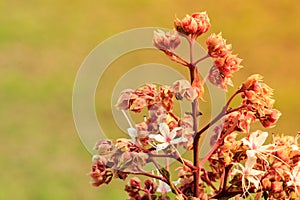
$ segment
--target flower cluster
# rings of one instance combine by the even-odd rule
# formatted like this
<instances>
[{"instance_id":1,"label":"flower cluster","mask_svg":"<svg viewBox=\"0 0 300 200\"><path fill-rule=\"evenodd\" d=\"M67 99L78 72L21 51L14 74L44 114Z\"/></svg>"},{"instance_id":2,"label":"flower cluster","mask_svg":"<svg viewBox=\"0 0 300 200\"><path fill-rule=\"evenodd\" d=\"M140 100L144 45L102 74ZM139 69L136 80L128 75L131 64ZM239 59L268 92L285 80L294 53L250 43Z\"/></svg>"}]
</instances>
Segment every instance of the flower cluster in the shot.
<instances>
[{"instance_id":1,"label":"flower cluster","mask_svg":"<svg viewBox=\"0 0 300 200\"><path fill-rule=\"evenodd\" d=\"M275 101L276 100L272 99L273 91L269 86L262 82L262 76L256 74L251 76L243 83L244 84L240 87L241 93L242 91L243 104L247 109L249 114L249 112L257 117L263 126L267 128L273 126L278 120L281 115L281 112L276 109L272 109Z\"/></svg>"},{"instance_id":2,"label":"flower cluster","mask_svg":"<svg viewBox=\"0 0 300 200\"><path fill-rule=\"evenodd\" d=\"M155 199L157 196L155 194L158 188L158 184L150 179L146 179L144 182L144 187L141 187L141 180L136 177L133 178L131 178L128 183L125 187L125 191L127 192L129 197L132 199L138 200L147 199ZM142 193L143 193L143 195L139 194ZM161 199L161 197L157 198L160 199Z\"/></svg>"},{"instance_id":3,"label":"flower cluster","mask_svg":"<svg viewBox=\"0 0 300 200\"><path fill-rule=\"evenodd\" d=\"M232 80L231 80L233 73L237 72L242 66L240 64L242 60L235 55L232 54L232 45L230 44L226 44L226 40L222 37L221 33L217 34L212 33L208 38L207 37L206 43L208 51L208 55L214 59L214 64L210 70L208 78L210 82L219 87L225 90L227 90L227 85L233 86Z\"/></svg>"},{"instance_id":4,"label":"flower cluster","mask_svg":"<svg viewBox=\"0 0 300 200\"><path fill-rule=\"evenodd\" d=\"M234 132L227 135L223 141L223 144L217 148L209 159L210 167L211 170L208 170L210 181L214 182L220 179L225 173L230 179L227 190L223 189L213 197L220 197L225 194L230 195L240 188L243 190L242 196L245 198L253 193L273 199L296 199L300 198L300 194L298 191L300 188L300 156L299 146L297 142L298 136L294 137L290 136L274 136L272 144L264 145L268 135L268 132L257 131L249 133L245 138L237 139L237 134Z\"/></svg>"},{"instance_id":5,"label":"flower cluster","mask_svg":"<svg viewBox=\"0 0 300 200\"><path fill-rule=\"evenodd\" d=\"M203 88L192 85L186 80L179 80L174 82L172 86L159 86L157 90L156 85L148 84L137 89L136 91L131 89L127 89L121 92L121 94L116 105L119 109L128 110L138 113L140 113L145 106L150 110L154 107L161 106L167 111L171 111L173 109L174 101L175 96L177 100L181 100L184 98L191 102L198 98L201 98L203 93Z\"/></svg>"},{"instance_id":6,"label":"flower cluster","mask_svg":"<svg viewBox=\"0 0 300 200\"><path fill-rule=\"evenodd\" d=\"M226 43L221 34L212 34L206 39L207 55L197 60L194 59L193 45L198 37L207 32L210 27L210 21L205 11L185 16L182 20L175 18L174 23L174 30L166 33L159 30L154 33L153 44L173 61L180 64L189 70L190 80L178 80L170 85L159 86L152 84L147 84L136 89L126 89L122 91L118 100L116 106L124 115L128 123L128 138L120 138L115 141L109 140L101 140L96 143L95 148L96 153L93 157L92 170L90 174L92 185L97 186L110 183L114 177L123 180L130 179L124 188L131 200L170 200L172 192L175 200L204 200L254 197L254 199L300 199L300 151L298 141L299 136L273 136L272 142L266 145L269 133L260 130L252 131L251 123L258 122L265 128L273 128L282 113L274 108L273 90L262 81L262 76L255 74L242 83L228 100L219 114L212 119L208 124L200 128L201 113L198 106L204 94L204 87L207 80L226 91L228 85L232 85L231 77L240 69L241 59L232 53L232 46ZM199 159L199 148L201 134L214 127L214 133L210 141L211 148L203 158ZM214 64L206 77L201 82L198 71L201 61L207 58L213 58ZM190 59L186 60L175 52L181 42L181 38L187 39L189 45ZM177 101L185 101L191 104L191 109L180 117L174 110ZM129 111L139 114L143 114L143 121L133 125L128 116ZM180 149L192 152L193 162L180 154ZM231 108L231 101L240 95L240 105ZM171 159L179 166L174 174L170 169ZM138 178L132 176L143 176L148 177L142 181ZM157 161L163 158L163 163Z\"/></svg>"},{"instance_id":7,"label":"flower cluster","mask_svg":"<svg viewBox=\"0 0 300 200\"><path fill-rule=\"evenodd\" d=\"M208 16L206 12L198 12L200 13L195 13L190 16L191 15L187 15L181 20L177 18L174 21L174 26L175 28L178 32L188 36L191 36L192 38L196 38L205 33L209 30L210 26L210 21Z\"/></svg>"}]
</instances>

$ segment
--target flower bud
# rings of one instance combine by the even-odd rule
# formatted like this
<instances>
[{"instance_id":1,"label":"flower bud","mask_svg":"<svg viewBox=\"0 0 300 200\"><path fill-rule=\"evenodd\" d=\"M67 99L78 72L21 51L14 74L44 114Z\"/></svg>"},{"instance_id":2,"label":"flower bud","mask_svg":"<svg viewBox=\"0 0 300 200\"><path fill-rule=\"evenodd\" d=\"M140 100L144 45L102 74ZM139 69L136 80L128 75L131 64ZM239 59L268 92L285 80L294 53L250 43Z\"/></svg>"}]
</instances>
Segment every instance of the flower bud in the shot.
<instances>
[{"instance_id":1,"label":"flower bud","mask_svg":"<svg viewBox=\"0 0 300 200\"><path fill-rule=\"evenodd\" d=\"M129 185L136 188L140 188L141 184L141 181L136 177L132 178L131 178L129 182Z\"/></svg>"},{"instance_id":2,"label":"flower bud","mask_svg":"<svg viewBox=\"0 0 300 200\"><path fill-rule=\"evenodd\" d=\"M150 179L146 179L144 182L145 188L146 190L150 191L150 193L154 194L156 191L158 186L156 182L154 182Z\"/></svg>"},{"instance_id":3,"label":"flower bud","mask_svg":"<svg viewBox=\"0 0 300 200\"><path fill-rule=\"evenodd\" d=\"M141 185L141 180L136 177L132 177L134 178L131 178L127 185L125 187L125 191L127 191L132 200L133 199L140 199L140 195L139 193Z\"/></svg>"},{"instance_id":4,"label":"flower bud","mask_svg":"<svg viewBox=\"0 0 300 200\"><path fill-rule=\"evenodd\" d=\"M127 89L122 91L120 96L117 102L116 106L118 109L125 110L129 109L130 105L130 103L129 102L132 96L132 93L135 91L131 89Z\"/></svg>"},{"instance_id":5,"label":"flower bud","mask_svg":"<svg viewBox=\"0 0 300 200\"><path fill-rule=\"evenodd\" d=\"M196 38L202 34L206 32L207 32L210 27L210 21L206 12L198 12L200 13L195 13L191 15L193 16L187 15L181 20L177 18L175 18L174 22L174 26L177 31L183 34Z\"/></svg>"},{"instance_id":6,"label":"flower bud","mask_svg":"<svg viewBox=\"0 0 300 200\"><path fill-rule=\"evenodd\" d=\"M230 53L231 53L231 49L232 49L231 45L227 45L226 42L226 41L222 36L220 32L217 36L214 32L213 34L208 37L206 41L207 49L208 49L208 53L211 57L215 58L219 57L223 57Z\"/></svg>"},{"instance_id":7,"label":"flower bud","mask_svg":"<svg viewBox=\"0 0 300 200\"><path fill-rule=\"evenodd\" d=\"M208 31L210 27L210 21L206 12L198 12L200 13L196 13L192 14L193 19L194 18L198 25L198 30L197 28L198 35L200 32L200 34L204 33Z\"/></svg>"},{"instance_id":8,"label":"flower bud","mask_svg":"<svg viewBox=\"0 0 300 200\"><path fill-rule=\"evenodd\" d=\"M154 31L153 42L155 46L156 47L161 50L164 51L168 51L166 50L173 51L177 48L181 41L179 36L176 31L172 31L166 32L166 33L160 30L156 30L158 31Z\"/></svg>"},{"instance_id":9,"label":"flower bud","mask_svg":"<svg viewBox=\"0 0 300 200\"><path fill-rule=\"evenodd\" d=\"M189 101L192 102L200 96L201 92L200 88L192 86L192 87L186 89L183 96L185 98Z\"/></svg>"},{"instance_id":10,"label":"flower bud","mask_svg":"<svg viewBox=\"0 0 300 200\"><path fill-rule=\"evenodd\" d=\"M271 187L274 192L279 193L283 191L283 183L278 181L275 181L271 183Z\"/></svg>"},{"instance_id":11,"label":"flower bud","mask_svg":"<svg viewBox=\"0 0 300 200\"><path fill-rule=\"evenodd\" d=\"M261 124L266 128L272 127L278 120L280 118L281 114L281 112L275 109L271 109L273 110L267 111L270 113L267 113L264 117L260 119Z\"/></svg>"},{"instance_id":12,"label":"flower bud","mask_svg":"<svg viewBox=\"0 0 300 200\"><path fill-rule=\"evenodd\" d=\"M97 150L99 155L104 155L110 153L113 149L114 148L113 143L111 140L99 140L96 144L94 148L96 150Z\"/></svg>"},{"instance_id":13,"label":"flower bud","mask_svg":"<svg viewBox=\"0 0 300 200\"><path fill-rule=\"evenodd\" d=\"M185 15L187 16L183 19L182 20L181 22L182 26L186 33L192 34L196 34L198 27L196 20L192 17L188 15Z\"/></svg>"},{"instance_id":14,"label":"flower bud","mask_svg":"<svg viewBox=\"0 0 300 200\"><path fill-rule=\"evenodd\" d=\"M222 75L226 77L232 77L232 74L239 70L242 66L240 66L242 59L238 58L236 55L228 54L228 55L224 57L220 57L216 59L215 59L214 63L216 67L218 67L219 70Z\"/></svg>"},{"instance_id":15,"label":"flower bud","mask_svg":"<svg viewBox=\"0 0 300 200\"><path fill-rule=\"evenodd\" d=\"M268 178L270 177L267 177L262 180L262 185L265 190L270 190L272 186L272 183L270 179Z\"/></svg>"},{"instance_id":16,"label":"flower bud","mask_svg":"<svg viewBox=\"0 0 300 200\"><path fill-rule=\"evenodd\" d=\"M249 77L247 79L242 85L240 88L240 90L245 91L245 90L249 90L250 88L254 86L255 83L260 82L263 78L264 77L259 74L255 74L253 75L252 75Z\"/></svg>"}]
</instances>

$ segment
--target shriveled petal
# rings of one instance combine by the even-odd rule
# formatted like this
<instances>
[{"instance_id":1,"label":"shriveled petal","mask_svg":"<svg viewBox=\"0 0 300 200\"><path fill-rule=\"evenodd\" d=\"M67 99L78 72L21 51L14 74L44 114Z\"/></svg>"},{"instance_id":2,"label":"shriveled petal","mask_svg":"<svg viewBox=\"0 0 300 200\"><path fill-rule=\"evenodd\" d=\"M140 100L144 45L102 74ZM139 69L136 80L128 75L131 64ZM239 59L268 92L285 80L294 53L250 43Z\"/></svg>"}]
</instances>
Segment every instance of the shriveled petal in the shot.
<instances>
[{"instance_id":1,"label":"shriveled petal","mask_svg":"<svg viewBox=\"0 0 300 200\"><path fill-rule=\"evenodd\" d=\"M159 129L160 133L164 136L169 136L170 132L170 130L167 124L165 123L160 123L159 125Z\"/></svg>"},{"instance_id":2,"label":"shriveled petal","mask_svg":"<svg viewBox=\"0 0 300 200\"><path fill-rule=\"evenodd\" d=\"M159 144L156 146L156 150L157 152L161 150L166 149L169 145L169 143L161 143L163 144Z\"/></svg>"},{"instance_id":3,"label":"shriveled petal","mask_svg":"<svg viewBox=\"0 0 300 200\"><path fill-rule=\"evenodd\" d=\"M165 137L161 136L163 135L157 134L151 134L150 133L149 138L153 138L154 139L158 142L163 143L167 142L166 141Z\"/></svg>"}]
</instances>

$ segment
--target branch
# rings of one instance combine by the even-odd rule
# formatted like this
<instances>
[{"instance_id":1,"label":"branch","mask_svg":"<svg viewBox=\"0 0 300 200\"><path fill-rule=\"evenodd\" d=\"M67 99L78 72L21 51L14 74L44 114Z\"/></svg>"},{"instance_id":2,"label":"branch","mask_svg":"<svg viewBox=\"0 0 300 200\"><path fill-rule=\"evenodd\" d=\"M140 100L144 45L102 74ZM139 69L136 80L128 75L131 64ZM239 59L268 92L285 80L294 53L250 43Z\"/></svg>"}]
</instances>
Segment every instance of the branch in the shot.
<instances>
[{"instance_id":1,"label":"branch","mask_svg":"<svg viewBox=\"0 0 300 200\"><path fill-rule=\"evenodd\" d=\"M166 179L164 177L149 173L150 172L143 171L139 171L133 172L135 171L130 172L126 171L126 173L134 175L141 175L150 177L156 179L160 180L164 182L166 182Z\"/></svg>"},{"instance_id":2,"label":"branch","mask_svg":"<svg viewBox=\"0 0 300 200\"><path fill-rule=\"evenodd\" d=\"M178 157L180 156L175 156L171 154L156 154L148 153L149 157L165 158L172 158L185 165L189 167L190 169L195 170L196 168L196 167L192 165L189 161L183 158Z\"/></svg>"},{"instance_id":3,"label":"branch","mask_svg":"<svg viewBox=\"0 0 300 200\"><path fill-rule=\"evenodd\" d=\"M221 144L225 138L227 136L234 131L236 126L238 122L238 120L236 120L234 124L228 129L226 133L221 136L210 150L206 155L201 161L199 164L199 167L202 168L204 164L210 157Z\"/></svg>"},{"instance_id":4,"label":"branch","mask_svg":"<svg viewBox=\"0 0 300 200\"><path fill-rule=\"evenodd\" d=\"M183 58L174 52L172 51L165 50L164 53L168 56L169 56L170 59L175 62L184 66L188 67L189 65L189 63Z\"/></svg>"}]
</instances>

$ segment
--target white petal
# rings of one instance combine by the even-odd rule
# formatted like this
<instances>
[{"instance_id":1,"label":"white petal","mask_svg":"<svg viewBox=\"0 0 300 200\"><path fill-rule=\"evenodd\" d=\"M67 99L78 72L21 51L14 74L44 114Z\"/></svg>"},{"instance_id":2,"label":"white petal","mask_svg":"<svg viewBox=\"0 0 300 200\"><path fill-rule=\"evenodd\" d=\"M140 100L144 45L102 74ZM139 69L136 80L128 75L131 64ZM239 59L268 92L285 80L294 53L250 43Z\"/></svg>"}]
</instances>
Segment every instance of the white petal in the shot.
<instances>
[{"instance_id":1,"label":"white petal","mask_svg":"<svg viewBox=\"0 0 300 200\"><path fill-rule=\"evenodd\" d=\"M161 150L165 149L170 145L167 143L161 143L163 144L159 144L156 146L156 150L157 152Z\"/></svg>"},{"instance_id":2,"label":"white petal","mask_svg":"<svg viewBox=\"0 0 300 200\"><path fill-rule=\"evenodd\" d=\"M187 142L187 139L183 137L181 137L179 138L173 139L171 142L171 144L177 144L183 142Z\"/></svg>"},{"instance_id":3,"label":"white petal","mask_svg":"<svg viewBox=\"0 0 300 200\"><path fill-rule=\"evenodd\" d=\"M257 178L249 176L247 178L249 182L253 183L256 189L260 188L259 187L260 182Z\"/></svg>"},{"instance_id":4,"label":"white petal","mask_svg":"<svg viewBox=\"0 0 300 200\"><path fill-rule=\"evenodd\" d=\"M159 184L157 190L157 192L164 194L171 191L171 189L169 185L164 182L159 180Z\"/></svg>"},{"instance_id":5,"label":"white petal","mask_svg":"<svg viewBox=\"0 0 300 200\"><path fill-rule=\"evenodd\" d=\"M254 131L256 132L252 132L249 137L249 141L251 144L255 142L256 139L258 134L259 134L259 131Z\"/></svg>"},{"instance_id":6,"label":"white petal","mask_svg":"<svg viewBox=\"0 0 300 200\"><path fill-rule=\"evenodd\" d=\"M153 138L154 139L158 142L163 143L167 142L166 141L165 137L161 136L163 135L157 134L151 134L150 133L149 138Z\"/></svg>"},{"instance_id":7,"label":"white petal","mask_svg":"<svg viewBox=\"0 0 300 200\"><path fill-rule=\"evenodd\" d=\"M252 144L251 146L250 140L249 142L246 138L243 138L241 141L244 143L242 144L249 146L251 149Z\"/></svg>"},{"instance_id":8,"label":"white petal","mask_svg":"<svg viewBox=\"0 0 300 200\"><path fill-rule=\"evenodd\" d=\"M132 139L135 139L137 136L137 130L133 128L128 128L127 131L129 135Z\"/></svg>"},{"instance_id":9,"label":"white petal","mask_svg":"<svg viewBox=\"0 0 300 200\"><path fill-rule=\"evenodd\" d=\"M257 159L256 157L248 157L245 164L245 169L249 171L253 168L256 163Z\"/></svg>"},{"instance_id":10,"label":"white petal","mask_svg":"<svg viewBox=\"0 0 300 200\"><path fill-rule=\"evenodd\" d=\"M169 136L170 130L167 124L165 123L160 123L159 125L159 129L160 133L164 136Z\"/></svg>"},{"instance_id":11,"label":"white petal","mask_svg":"<svg viewBox=\"0 0 300 200\"><path fill-rule=\"evenodd\" d=\"M262 146L266 139L267 139L268 135L268 133L267 132L263 132L256 138L255 145L258 147Z\"/></svg>"},{"instance_id":12,"label":"white petal","mask_svg":"<svg viewBox=\"0 0 300 200\"><path fill-rule=\"evenodd\" d=\"M233 175L242 174L243 172L241 170L237 169L233 169L231 173L231 175Z\"/></svg>"},{"instance_id":13,"label":"white petal","mask_svg":"<svg viewBox=\"0 0 300 200\"><path fill-rule=\"evenodd\" d=\"M262 175L264 172L259 170L252 169L250 172L251 175L254 176Z\"/></svg>"},{"instance_id":14,"label":"white petal","mask_svg":"<svg viewBox=\"0 0 300 200\"><path fill-rule=\"evenodd\" d=\"M255 157L256 158L255 154L256 156L256 151L254 150L247 150L246 153L248 158L251 157Z\"/></svg>"}]
</instances>

